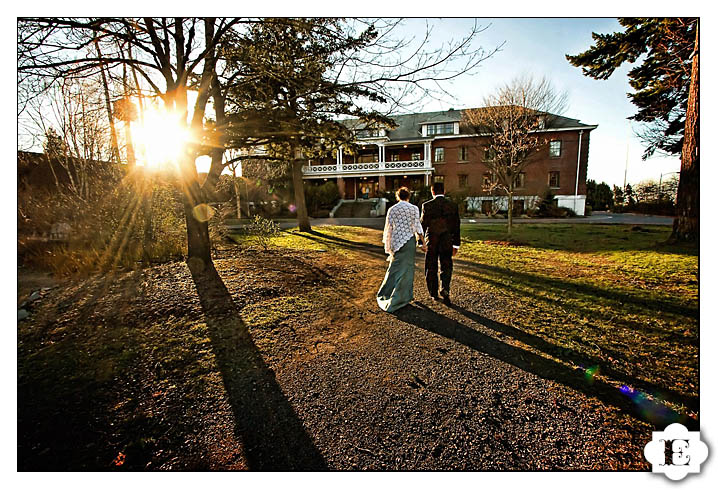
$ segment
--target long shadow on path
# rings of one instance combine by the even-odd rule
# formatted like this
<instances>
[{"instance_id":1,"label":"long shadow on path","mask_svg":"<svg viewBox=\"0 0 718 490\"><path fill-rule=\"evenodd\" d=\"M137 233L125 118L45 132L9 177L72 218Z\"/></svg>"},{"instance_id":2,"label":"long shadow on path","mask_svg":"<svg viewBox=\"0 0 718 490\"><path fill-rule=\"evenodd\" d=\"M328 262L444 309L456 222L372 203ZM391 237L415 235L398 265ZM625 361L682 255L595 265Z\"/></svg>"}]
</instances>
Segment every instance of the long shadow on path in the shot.
<instances>
[{"instance_id":1,"label":"long shadow on path","mask_svg":"<svg viewBox=\"0 0 718 490\"><path fill-rule=\"evenodd\" d=\"M597 379L590 383L586 381L583 373L528 351L511 346L482 333L417 303L421 306L408 305L395 313L398 319L465 345L478 352L483 353L545 379L552 380L596 398L625 412L662 428L673 422L681 422L692 430L698 430L697 420L679 414L664 405L643 397L631 397L608 384Z\"/></svg>"},{"instance_id":2,"label":"long shadow on path","mask_svg":"<svg viewBox=\"0 0 718 490\"><path fill-rule=\"evenodd\" d=\"M274 373L264 361L253 341L228 290L214 267L210 266L202 272L193 271L193 277L204 313L218 366L222 375L225 388L234 412L236 433L243 443L246 459L251 470L269 471L326 470L326 463L275 379Z\"/></svg>"},{"instance_id":3,"label":"long shadow on path","mask_svg":"<svg viewBox=\"0 0 718 490\"><path fill-rule=\"evenodd\" d=\"M494 321L457 305L452 305L453 309L465 317L494 331L511 337L535 348L545 353L564 360L570 361L577 365L587 368L596 365L600 365L602 374L641 390L651 393L660 393L666 399L676 403L682 404L693 410L699 410L698 397L688 396L670 389L637 379L608 366L601 360L578 352L555 345L539 337L502 323Z\"/></svg>"}]
</instances>

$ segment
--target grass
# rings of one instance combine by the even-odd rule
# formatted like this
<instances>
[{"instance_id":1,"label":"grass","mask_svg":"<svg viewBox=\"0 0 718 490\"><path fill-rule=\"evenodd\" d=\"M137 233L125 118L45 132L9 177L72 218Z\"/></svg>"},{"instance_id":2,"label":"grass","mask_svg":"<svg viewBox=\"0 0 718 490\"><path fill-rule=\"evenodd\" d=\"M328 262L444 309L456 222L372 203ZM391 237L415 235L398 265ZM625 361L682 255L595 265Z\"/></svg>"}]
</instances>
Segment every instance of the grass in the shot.
<instances>
[{"instance_id":1,"label":"grass","mask_svg":"<svg viewBox=\"0 0 718 490\"><path fill-rule=\"evenodd\" d=\"M698 247L665 244L671 228L663 226L561 224L517 226L509 240L502 225L464 226L461 254L471 286L476 292L494 297L507 306L494 311L496 320L519 329L543 345L550 344L557 358L591 359L591 364L582 367L619 385L640 389L657 398L673 399L683 413L697 410L698 374Z\"/></svg>"}]
</instances>

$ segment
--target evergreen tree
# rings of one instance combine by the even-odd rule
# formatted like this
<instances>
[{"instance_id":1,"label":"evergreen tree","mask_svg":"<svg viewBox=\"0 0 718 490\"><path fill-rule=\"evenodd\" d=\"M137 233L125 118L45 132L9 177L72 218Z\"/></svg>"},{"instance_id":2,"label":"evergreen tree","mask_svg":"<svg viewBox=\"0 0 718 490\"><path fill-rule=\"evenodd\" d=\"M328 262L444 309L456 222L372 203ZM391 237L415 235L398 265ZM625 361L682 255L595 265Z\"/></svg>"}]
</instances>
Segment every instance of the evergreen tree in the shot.
<instances>
[{"instance_id":1,"label":"evergreen tree","mask_svg":"<svg viewBox=\"0 0 718 490\"><path fill-rule=\"evenodd\" d=\"M592 179L588 179L586 183L586 205L591 207L592 209L596 209L595 195L596 187L596 182Z\"/></svg>"},{"instance_id":2,"label":"evergreen tree","mask_svg":"<svg viewBox=\"0 0 718 490\"><path fill-rule=\"evenodd\" d=\"M228 92L227 121L229 125L228 138L241 139L241 135L252 135L266 141L265 147L268 157L288 162L293 186L298 222L301 231L310 231L303 181L302 166L307 159L329 156L341 146L352 147L355 138L353 131L335 118L339 114L358 117L371 124L394 125L387 117L360 107L355 102L363 98L380 102L387 102L380 94L361 85L344 84L331 77L333 66L349 52L363 49L372 43L378 34L372 27L355 37L343 31L340 21L333 19L267 19L250 27L247 34L229 44L224 54L230 69L237 69L247 82L238 85Z\"/></svg>"},{"instance_id":3,"label":"evergreen tree","mask_svg":"<svg viewBox=\"0 0 718 490\"><path fill-rule=\"evenodd\" d=\"M619 187L614 185L613 188L613 192L614 200L615 204L619 205L623 205L624 203L624 193L623 189Z\"/></svg>"},{"instance_id":4,"label":"evergreen tree","mask_svg":"<svg viewBox=\"0 0 718 490\"><path fill-rule=\"evenodd\" d=\"M606 210L613 207L614 197L613 192L608 184L604 182L596 185L595 192L595 204L594 209Z\"/></svg>"},{"instance_id":5,"label":"evergreen tree","mask_svg":"<svg viewBox=\"0 0 718 490\"><path fill-rule=\"evenodd\" d=\"M673 154L681 154L681 175L677 199L677 215L673 225L672 240L694 241L698 239L699 227L699 106L698 102L699 68L698 18L622 18L618 21L626 30L605 35L593 33L594 45L584 52L577 55L565 55L569 62L575 66L582 67L585 75L598 79L608 79L624 62L633 63L642 61L628 72L629 81L635 92L628 95L639 111L629 118L647 124L641 137L647 145L643 157L647 158L657 151Z\"/></svg>"},{"instance_id":6,"label":"evergreen tree","mask_svg":"<svg viewBox=\"0 0 718 490\"><path fill-rule=\"evenodd\" d=\"M628 119L646 123L650 126L642 136L647 145L642 158L648 158L658 150L670 154L680 154L682 147L690 79L690 66L696 34L697 19L675 18L619 18L619 22L626 31L607 34L593 33L594 45L584 52L576 55L565 55L572 65L582 68L583 74L599 80L606 80L624 63L636 63L643 54L642 62L628 72L629 82L634 92L627 95L639 111Z\"/></svg>"}]
</instances>

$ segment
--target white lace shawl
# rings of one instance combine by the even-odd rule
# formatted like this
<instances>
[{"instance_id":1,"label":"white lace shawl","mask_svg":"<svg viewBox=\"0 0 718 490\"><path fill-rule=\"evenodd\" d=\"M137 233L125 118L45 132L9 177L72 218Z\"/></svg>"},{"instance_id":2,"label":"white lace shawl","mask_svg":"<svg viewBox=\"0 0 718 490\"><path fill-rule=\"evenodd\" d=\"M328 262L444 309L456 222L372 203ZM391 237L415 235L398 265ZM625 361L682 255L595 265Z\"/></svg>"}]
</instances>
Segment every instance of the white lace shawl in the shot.
<instances>
[{"instance_id":1,"label":"white lace shawl","mask_svg":"<svg viewBox=\"0 0 718 490\"><path fill-rule=\"evenodd\" d=\"M387 214L386 219L383 236L383 240L385 251L388 254L398 251L410 238L416 234L423 235L423 231L420 220L420 212L418 207L406 201L400 201L390 208Z\"/></svg>"}]
</instances>

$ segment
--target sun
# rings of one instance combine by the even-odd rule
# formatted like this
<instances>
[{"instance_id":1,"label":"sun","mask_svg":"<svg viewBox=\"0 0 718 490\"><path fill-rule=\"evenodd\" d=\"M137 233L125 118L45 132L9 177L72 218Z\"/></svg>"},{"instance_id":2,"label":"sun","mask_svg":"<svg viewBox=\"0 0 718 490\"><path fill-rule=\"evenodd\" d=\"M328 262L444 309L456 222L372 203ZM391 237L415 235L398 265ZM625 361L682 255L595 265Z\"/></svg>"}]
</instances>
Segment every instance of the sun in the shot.
<instances>
[{"instance_id":1,"label":"sun","mask_svg":"<svg viewBox=\"0 0 718 490\"><path fill-rule=\"evenodd\" d=\"M133 124L133 135L139 158L146 166L154 168L175 164L182 155L190 138L190 132L178 114L164 110L152 108L144 111L141 122Z\"/></svg>"}]
</instances>

